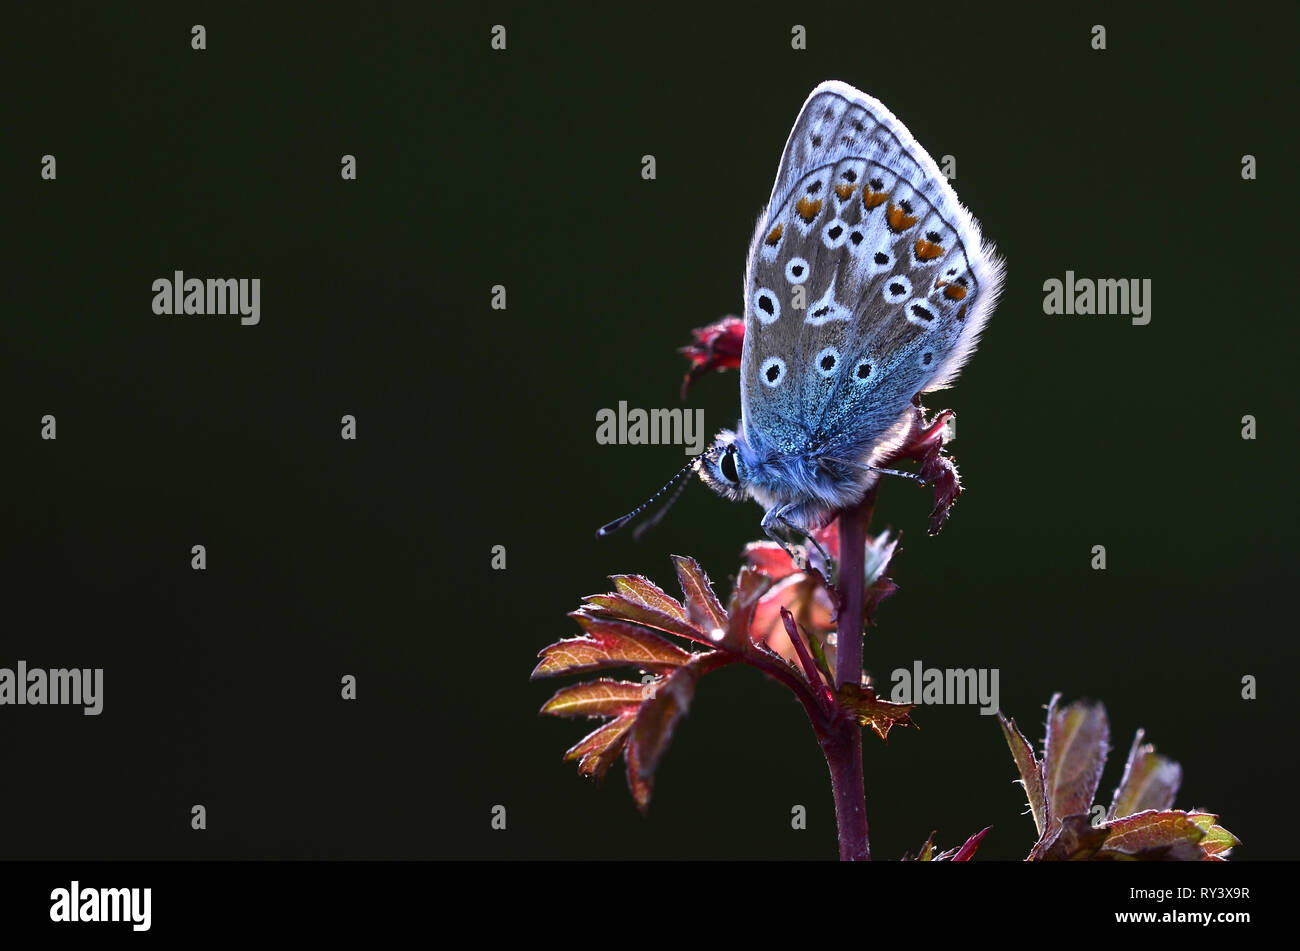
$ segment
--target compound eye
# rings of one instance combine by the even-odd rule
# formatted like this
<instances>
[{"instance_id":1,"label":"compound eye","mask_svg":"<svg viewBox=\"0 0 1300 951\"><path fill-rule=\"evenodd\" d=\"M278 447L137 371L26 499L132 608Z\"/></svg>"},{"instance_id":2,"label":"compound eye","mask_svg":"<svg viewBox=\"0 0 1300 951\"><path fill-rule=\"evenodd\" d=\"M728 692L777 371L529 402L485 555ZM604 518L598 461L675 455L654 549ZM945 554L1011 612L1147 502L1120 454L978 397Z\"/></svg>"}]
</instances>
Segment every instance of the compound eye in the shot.
<instances>
[{"instance_id":1,"label":"compound eye","mask_svg":"<svg viewBox=\"0 0 1300 951\"><path fill-rule=\"evenodd\" d=\"M729 446L724 453L720 461L719 467L722 475L727 481L733 485L738 485L739 478L735 460L735 450L734 446Z\"/></svg>"}]
</instances>

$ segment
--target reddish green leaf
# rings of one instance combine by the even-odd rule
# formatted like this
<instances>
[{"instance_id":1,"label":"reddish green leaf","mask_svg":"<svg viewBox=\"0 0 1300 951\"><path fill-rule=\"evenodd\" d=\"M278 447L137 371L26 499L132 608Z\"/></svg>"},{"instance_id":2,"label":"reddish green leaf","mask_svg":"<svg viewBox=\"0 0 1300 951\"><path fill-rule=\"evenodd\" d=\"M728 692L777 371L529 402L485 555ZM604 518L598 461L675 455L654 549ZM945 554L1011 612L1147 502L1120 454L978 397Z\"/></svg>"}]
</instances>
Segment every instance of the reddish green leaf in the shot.
<instances>
[{"instance_id":1,"label":"reddish green leaf","mask_svg":"<svg viewBox=\"0 0 1300 951\"><path fill-rule=\"evenodd\" d=\"M889 730L895 726L915 726L909 715L915 705L895 703L878 699L873 688L849 682L841 685L836 693L837 702L841 707L854 715L862 726L871 728L881 739L887 741Z\"/></svg>"},{"instance_id":2,"label":"reddish green leaf","mask_svg":"<svg viewBox=\"0 0 1300 951\"><path fill-rule=\"evenodd\" d=\"M1217 815L1192 812L1193 819L1206 830L1205 837L1198 843L1206 860L1225 860L1233 847L1241 844L1237 837L1221 826L1217 825ZM1205 816L1209 818L1210 822L1208 826L1203 824Z\"/></svg>"},{"instance_id":3,"label":"reddish green leaf","mask_svg":"<svg viewBox=\"0 0 1300 951\"><path fill-rule=\"evenodd\" d=\"M601 679L562 688L540 709L542 714L567 717L586 717L619 716L638 707L646 697L646 684Z\"/></svg>"},{"instance_id":4,"label":"reddish green leaf","mask_svg":"<svg viewBox=\"0 0 1300 951\"><path fill-rule=\"evenodd\" d=\"M625 745L624 754L628 787L639 810L644 816L647 812L653 789L653 775L644 776L640 761L640 755L635 744L630 742Z\"/></svg>"},{"instance_id":5,"label":"reddish green leaf","mask_svg":"<svg viewBox=\"0 0 1300 951\"><path fill-rule=\"evenodd\" d=\"M1059 693L1050 701L1047 722L1047 733L1042 766L1050 816L1065 817L1089 812L1108 751L1109 729L1104 705L1077 702L1058 709Z\"/></svg>"},{"instance_id":6,"label":"reddish green leaf","mask_svg":"<svg viewBox=\"0 0 1300 951\"><path fill-rule=\"evenodd\" d=\"M590 615L634 621L659 630L679 635L688 639L713 646L705 632L686 621L682 621L673 615L645 605L625 595L617 594L590 595L585 599L587 603L581 610Z\"/></svg>"},{"instance_id":7,"label":"reddish green leaf","mask_svg":"<svg viewBox=\"0 0 1300 951\"><path fill-rule=\"evenodd\" d=\"M601 780L624 748L635 714L627 713L602 725L565 752L564 761L579 760L579 774Z\"/></svg>"},{"instance_id":8,"label":"reddish green leaf","mask_svg":"<svg viewBox=\"0 0 1300 951\"><path fill-rule=\"evenodd\" d=\"M1112 856L1143 860L1198 860L1203 854L1199 846L1217 817L1207 814L1199 814L1200 820L1192 814L1176 810L1151 810L1113 820L1106 824L1108 835L1102 850Z\"/></svg>"},{"instance_id":9,"label":"reddish green leaf","mask_svg":"<svg viewBox=\"0 0 1300 951\"><path fill-rule=\"evenodd\" d=\"M683 592L687 616L694 625L715 643L721 641L727 629L727 617L713 590L710 580L697 562L692 557L673 555L673 560Z\"/></svg>"},{"instance_id":10,"label":"reddish green leaf","mask_svg":"<svg viewBox=\"0 0 1300 951\"><path fill-rule=\"evenodd\" d=\"M699 669L689 665L675 671L665 679L653 685L652 695L639 709L632 728L631 743L635 748L640 779L650 782L670 742L677 723L688 711L699 677Z\"/></svg>"},{"instance_id":11,"label":"reddish green leaf","mask_svg":"<svg viewBox=\"0 0 1300 951\"><path fill-rule=\"evenodd\" d=\"M1136 733L1120 783L1115 792L1107 818L1123 817L1149 810L1167 810L1172 808L1176 793L1181 783L1181 768L1177 762L1155 754L1153 744L1142 744L1144 731L1139 729Z\"/></svg>"},{"instance_id":12,"label":"reddish green leaf","mask_svg":"<svg viewBox=\"0 0 1300 951\"><path fill-rule=\"evenodd\" d=\"M640 575L615 575L610 577L616 586L617 592L645 606L669 615L684 623L688 623L686 612L683 606L652 582Z\"/></svg>"},{"instance_id":13,"label":"reddish green leaf","mask_svg":"<svg viewBox=\"0 0 1300 951\"><path fill-rule=\"evenodd\" d=\"M689 661L691 655L653 632L632 623L596 617L578 611L570 614L586 632L588 636L562 640L545 648L538 656L542 658L532 675L532 679L560 674L606 668L631 666L653 670L673 669Z\"/></svg>"},{"instance_id":14,"label":"reddish green leaf","mask_svg":"<svg viewBox=\"0 0 1300 951\"><path fill-rule=\"evenodd\" d=\"M1028 801L1038 833L1041 837L1048 825L1046 792L1041 767L1029 742L1018 729L1014 719L1008 719L999 712L998 718L1028 797Z\"/></svg>"}]
</instances>

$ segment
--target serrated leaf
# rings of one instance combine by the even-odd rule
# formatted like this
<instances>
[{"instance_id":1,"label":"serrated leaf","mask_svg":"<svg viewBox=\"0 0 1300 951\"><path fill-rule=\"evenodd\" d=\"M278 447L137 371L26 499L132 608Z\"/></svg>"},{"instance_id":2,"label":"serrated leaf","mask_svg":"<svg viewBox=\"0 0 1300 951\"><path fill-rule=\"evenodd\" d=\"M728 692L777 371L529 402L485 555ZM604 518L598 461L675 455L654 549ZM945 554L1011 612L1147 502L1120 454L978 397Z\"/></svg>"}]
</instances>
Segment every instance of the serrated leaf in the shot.
<instances>
[{"instance_id":1,"label":"serrated leaf","mask_svg":"<svg viewBox=\"0 0 1300 951\"><path fill-rule=\"evenodd\" d=\"M839 706L853 714L862 726L871 728L881 739L887 741L889 730L895 726L916 726L909 716L915 705L880 700L872 688L849 682L840 686L836 693L836 699Z\"/></svg>"},{"instance_id":2,"label":"serrated leaf","mask_svg":"<svg viewBox=\"0 0 1300 951\"><path fill-rule=\"evenodd\" d=\"M1108 818L1122 817L1149 810L1167 810L1172 808L1182 777L1180 764L1165 757L1156 755L1152 744L1143 744L1144 731L1139 729L1136 733L1121 780L1115 791Z\"/></svg>"},{"instance_id":3,"label":"serrated leaf","mask_svg":"<svg viewBox=\"0 0 1300 951\"><path fill-rule=\"evenodd\" d=\"M531 675L532 679L604 668L632 666L652 670L671 670L689 661L691 655L653 632L629 622L596 617L577 611L570 615L586 632L587 636L562 640L543 649L539 654L541 661Z\"/></svg>"},{"instance_id":4,"label":"serrated leaf","mask_svg":"<svg viewBox=\"0 0 1300 951\"><path fill-rule=\"evenodd\" d=\"M599 780L603 779L611 765L623 751L635 714L629 713L607 722L589 734L568 750L563 757L565 761L579 760L579 774Z\"/></svg>"},{"instance_id":5,"label":"serrated leaf","mask_svg":"<svg viewBox=\"0 0 1300 951\"><path fill-rule=\"evenodd\" d=\"M1241 844L1239 839L1225 828L1216 824L1211 824L1206 830L1205 836L1198 844L1207 860L1225 860L1232 848ZM1216 821L1218 817L1210 817Z\"/></svg>"},{"instance_id":6,"label":"serrated leaf","mask_svg":"<svg viewBox=\"0 0 1300 951\"><path fill-rule=\"evenodd\" d=\"M607 679L600 679L563 688L544 704L540 713L565 717L587 717L618 716L637 708L647 696L645 684Z\"/></svg>"},{"instance_id":7,"label":"serrated leaf","mask_svg":"<svg viewBox=\"0 0 1300 951\"><path fill-rule=\"evenodd\" d=\"M585 597L586 604L580 609L587 614L601 617L634 621L659 630L675 634L700 643L712 645L705 632L688 622L680 620L673 615L645 605L625 595L619 594L601 594Z\"/></svg>"},{"instance_id":8,"label":"serrated leaf","mask_svg":"<svg viewBox=\"0 0 1300 951\"><path fill-rule=\"evenodd\" d=\"M672 616L684 623L689 623L685 608L677 601L652 582L640 575L615 575L610 578L615 584L617 592L645 606Z\"/></svg>"},{"instance_id":9,"label":"serrated leaf","mask_svg":"<svg viewBox=\"0 0 1300 951\"><path fill-rule=\"evenodd\" d=\"M628 786L639 811L645 816L653 791L653 775L645 776L642 772L639 755L635 744L628 742L624 749L624 756Z\"/></svg>"},{"instance_id":10,"label":"serrated leaf","mask_svg":"<svg viewBox=\"0 0 1300 951\"><path fill-rule=\"evenodd\" d=\"M1206 836L1216 817L1208 814L1197 815L1177 810L1149 810L1137 814L1115 819L1107 823L1108 834L1103 851L1113 856L1142 860L1182 861L1199 859L1203 855L1198 845Z\"/></svg>"},{"instance_id":11,"label":"serrated leaf","mask_svg":"<svg viewBox=\"0 0 1300 951\"><path fill-rule=\"evenodd\" d=\"M1014 720L1006 718L999 711L998 718L1028 797L1028 801L1038 833L1041 837L1047 826L1047 803L1045 787L1040 764L1034 754L1032 746L1019 730Z\"/></svg>"},{"instance_id":12,"label":"serrated leaf","mask_svg":"<svg viewBox=\"0 0 1300 951\"><path fill-rule=\"evenodd\" d=\"M727 630L727 617L713 590L710 580L696 560L688 556L672 555L672 559L676 568L680 585L683 591L687 617L701 632L715 640L720 640Z\"/></svg>"},{"instance_id":13,"label":"serrated leaf","mask_svg":"<svg viewBox=\"0 0 1300 951\"><path fill-rule=\"evenodd\" d=\"M699 677L699 669L689 665L673 672L669 677L654 685L653 695L642 704L633 722L630 742L636 753L639 777L647 781L651 780L671 740L676 725L689 709Z\"/></svg>"},{"instance_id":14,"label":"serrated leaf","mask_svg":"<svg viewBox=\"0 0 1300 951\"><path fill-rule=\"evenodd\" d=\"M1109 728L1104 706L1080 701L1061 708L1056 707L1060 694L1053 697L1049 705L1046 736L1042 766L1050 815L1057 817L1070 816L1089 812L1108 752Z\"/></svg>"}]
</instances>

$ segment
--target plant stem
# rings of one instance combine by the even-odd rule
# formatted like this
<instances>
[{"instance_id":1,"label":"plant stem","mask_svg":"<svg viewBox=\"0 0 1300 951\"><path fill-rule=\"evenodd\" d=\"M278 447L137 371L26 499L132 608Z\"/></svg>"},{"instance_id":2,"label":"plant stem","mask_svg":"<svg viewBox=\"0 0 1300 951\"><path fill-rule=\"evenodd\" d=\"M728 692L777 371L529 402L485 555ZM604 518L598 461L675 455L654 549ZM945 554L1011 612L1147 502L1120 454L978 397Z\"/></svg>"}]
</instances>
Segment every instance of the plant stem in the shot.
<instances>
[{"instance_id":1,"label":"plant stem","mask_svg":"<svg viewBox=\"0 0 1300 951\"><path fill-rule=\"evenodd\" d=\"M879 487L873 486L859 504L842 512L839 517L840 544L838 574L840 605L836 636L836 686L860 683L862 668L862 646L865 621L865 549L867 530ZM841 861L870 860L870 854L862 757L862 728L855 718L846 716L838 719L835 727L821 742L830 771L835 804Z\"/></svg>"}]
</instances>

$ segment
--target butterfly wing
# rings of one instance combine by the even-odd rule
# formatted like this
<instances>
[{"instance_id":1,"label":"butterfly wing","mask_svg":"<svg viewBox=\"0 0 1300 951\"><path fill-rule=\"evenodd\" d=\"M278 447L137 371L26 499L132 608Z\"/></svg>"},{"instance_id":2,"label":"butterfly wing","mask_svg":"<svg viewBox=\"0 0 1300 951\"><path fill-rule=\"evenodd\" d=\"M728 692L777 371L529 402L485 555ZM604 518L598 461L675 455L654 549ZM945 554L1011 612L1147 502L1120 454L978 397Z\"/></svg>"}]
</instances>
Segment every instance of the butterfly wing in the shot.
<instances>
[{"instance_id":1,"label":"butterfly wing","mask_svg":"<svg viewBox=\"0 0 1300 951\"><path fill-rule=\"evenodd\" d=\"M866 462L891 450L890 438L916 395L952 383L973 350L999 294L1004 267L930 156L882 103L844 83L828 81L815 88L803 107L788 139L770 200L756 227L747 265L745 307L746 330L742 360L742 423L747 440L777 453L822 453Z\"/></svg>"}]
</instances>

